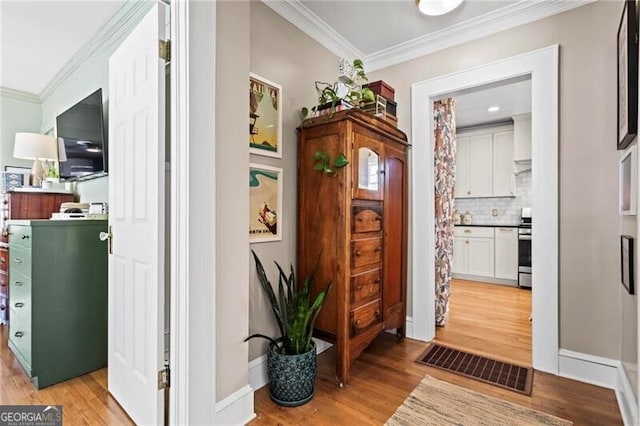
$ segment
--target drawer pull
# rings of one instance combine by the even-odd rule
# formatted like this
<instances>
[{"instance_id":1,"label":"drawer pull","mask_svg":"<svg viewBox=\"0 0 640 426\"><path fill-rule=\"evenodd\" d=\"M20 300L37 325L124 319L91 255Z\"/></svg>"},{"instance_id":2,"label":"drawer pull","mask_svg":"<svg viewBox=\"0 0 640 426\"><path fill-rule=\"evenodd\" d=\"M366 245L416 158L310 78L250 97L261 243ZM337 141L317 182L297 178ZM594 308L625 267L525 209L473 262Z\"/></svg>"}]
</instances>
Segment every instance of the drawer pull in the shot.
<instances>
[{"instance_id":1,"label":"drawer pull","mask_svg":"<svg viewBox=\"0 0 640 426\"><path fill-rule=\"evenodd\" d=\"M375 317L378 318L380 317L381 313L379 309L375 311Z\"/></svg>"},{"instance_id":2,"label":"drawer pull","mask_svg":"<svg viewBox=\"0 0 640 426\"><path fill-rule=\"evenodd\" d=\"M380 246L376 247L374 251L377 252L379 252L383 249L381 248L383 247Z\"/></svg>"},{"instance_id":3,"label":"drawer pull","mask_svg":"<svg viewBox=\"0 0 640 426\"><path fill-rule=\"evenodd\" d=\"M18 302L13 305L17 308L21 308L24 307L25 304L22 302Z\"/></svg>"},{"instance_id":4,"label":"drawer pull","mask_svg":"<svg viewBox=\"0 0 640 426\"><path fill-rule=\"evenodd\" d=\"M6 287L6 283L5 282L1 282L3 283L0 283L0 286L5 287Z\"/></svg>"},{"instance_id":5,"label":"drawer pull","mask_svg":"<svg viewBox=\"0 0 640 426\"><path fill-rule=\"evenodd\" d=\"M0 263L6 263L6 259L4 257L0 257Z\"/></svg>"},{"instance_id":6,"label":"drawer pull","mask_svg":"<svg viewBox=\"0 0 640 426\"><path fill-rule=\"evenodd\" d=\"M376 216L375 219L377 221L381 221L382 219L382 217L380 216Z\"/></svg>"},{"instance_id":7,"label":"drawer pull","mask_svg":"<svg viewBox=\"0 0 640 426\"><path fill-rule=\"evenodd\" d=\"M363 253L359 250L356 250L355 253L356 256L361 256L362 254Z\"/></svg>"},{"instance_id":8,"label":"drawer pull","mask_svg":"<svg viewBox=\"0 0 640 426\"><path fill-rule=\"evenodd\" d=\"M23 286L23 282L19 281L17 281L13 284L16 286Z\"/></svg>"},{"instance_id":9,"label":"drawer pull","mask_svg":"<svg viewBox=\"0 0 640 426\"><path fill-rule=\"evenodd\" d=\"M361 324L361 320L359 319L355 321L355 325L359 327Z\"/></svg>"},{"instance_id":10,"label":"drawer pull","mask_svg":"<svg viewBox=\"0 0 640 426\"><path fill-rule=\"evenodd\" d=\"M466 230L465 228L464 233L471 233L471 230L467 229Z\"/></svg>"},{"instance_id":11,"label":"drawer pull","mask_svg":"<svg viewBox=\"0 0 640 426\"><path fill-rule=\"evenodd\" d=\"M29 239L29 235L23 235L22 234L21 239L25 240L23 239Z\"/></svg>"},{"instance_id":12,"label":"drawer pull","mask_svg":"<svg viewBox=\"0 0 640 426\"><path fill-rule=\"evenodd\" d=\"M3 305L4 306L0 306L0 311L5 311L6 309L7 308Z\"/></svg>"},{"instance_id":13,"label":"drawer pull","mask_svg":"<svg viewBox=\"0 0 640 426\"><path fill-rule=\"evenodd\" d=\"M361 290L363 286L360 284L356 286L356 291L360 291Z\"/></svg>"},{"instance_id":14,"label":"drawer pull","mask_svg":"<svg viewBox=\"0 0 640 426\"><path fill-rule=\"evenodd\" d=\"M21 264L23 262L22 259L18 258L16 258L15 261L16 263Z\"/></svg>"},{"instance_id":15,"label":"drawer pull","mask_svg":"<svg viewBox=\"0 0 640 426\"><path fill-rule=\"evenodd\" d=\"M469 244L469 241L467 240L466 239L465 244Z\"/></svg>"},{"instance_id":16,"label":"drawer pull","mask_svg":"<svg viewBox=\"0 0 640 426\"><path fill-rule=\"evenodd\" d=\"M14 336L18 338L22 338L24 336L24 332L19 331L14 333Z\"/></svg>"},{"instance_id":17,"label":"drawer pull","mask_svg":"<svg viewBox=\"0 0 640 426\"><path fill-rule=\"evenodd\" d=\"M362 222L362 218L359 217L357 218L356 219L357 222Z\"/></svg>"},{"instance_id":18,"label":"drawer pull","mask_svg":"<svg viewBox=\"0 0 640 426\"><path fill-rule=\"evenodd\" d=\"M375 284L379 284L381 283L381 279L379 278L375 279L374 282Z\"/></svg>"}]
</instances>

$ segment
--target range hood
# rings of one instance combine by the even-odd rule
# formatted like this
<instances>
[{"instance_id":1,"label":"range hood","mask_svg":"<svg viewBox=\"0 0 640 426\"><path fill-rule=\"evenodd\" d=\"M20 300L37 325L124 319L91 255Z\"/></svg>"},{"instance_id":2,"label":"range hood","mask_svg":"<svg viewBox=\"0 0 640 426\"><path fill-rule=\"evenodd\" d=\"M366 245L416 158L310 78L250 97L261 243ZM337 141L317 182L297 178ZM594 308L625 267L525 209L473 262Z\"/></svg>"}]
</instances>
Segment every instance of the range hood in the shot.
<instances>
[{"instance_id":1,"label":"range hood","mask_svg":"<svg viewBox=\"0 0 640 426\"><path fill-rule=\"evenodd\" d=\"M514 166L516 176L517 175L523 172L531 170L532 168L531 160L527 160L522 160L514 161Z\"/></svg>"}]
</instances>

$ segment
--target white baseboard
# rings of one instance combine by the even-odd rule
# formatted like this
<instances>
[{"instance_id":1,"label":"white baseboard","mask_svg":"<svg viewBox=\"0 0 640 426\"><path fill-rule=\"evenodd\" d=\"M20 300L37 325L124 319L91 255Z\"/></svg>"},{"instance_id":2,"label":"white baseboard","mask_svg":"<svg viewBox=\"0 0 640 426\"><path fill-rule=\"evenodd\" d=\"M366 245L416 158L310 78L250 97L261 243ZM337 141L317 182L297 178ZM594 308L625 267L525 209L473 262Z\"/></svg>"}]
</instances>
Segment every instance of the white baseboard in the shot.
<instances>
[{"instance_id":1,"label":"white baseboard","mask_svg":"<svg viewBox=\"0 0 640 426\"><path fill-rule=\"evenodd\" d=\"M621 362L620 361L617 371L616 396L623 421L625 426L633 426L638 425L638 410L637 401L627 374Z\"/></svg>"},{"instance_id":2,"label":"white baseboard","mask_svg":"<svg viewBox=\"0 0 640 426\"><path fill-rule=\"evenodd\" d=\"M405 333L406 337L411 338L413 338L413 317L409 316L406 317Z\"/></svg>"},{"instance_id":3,"label":"white baseboard","mask_svg":"<svg viewBox=\"0 0 640 426\"><path fill-rule=\"evenodd\" d=\"M560 349L558 354L559 362L559 375L564 377L599 386L611 389L616 388L619 361L587 354L572 351L564 349Z\"/></svg>"},{"instance_id":4,"label":"white baseboard","mask_svg":"<svg viewBox=\"0 0 640 426\"><path fill-rule=\"evenodd\" d=\"M249 372L248 374L249 384L255 391L269 383L267 372L267 354L265 354L249 362ZM313 337L318 355L334 345L330 343Z\"/></svg>"},{"instance_id":5,"label":"white baseboard","mask_svg":"<svg viewBox=\"0 0 640 426\"><path fill-rule=\"evenodd\" d=\"M254 410L254 390L250 385L246 385L214 405L216 413L214 424L219 425L244 425L256 417Z\"/></svg>"}]
</instances>

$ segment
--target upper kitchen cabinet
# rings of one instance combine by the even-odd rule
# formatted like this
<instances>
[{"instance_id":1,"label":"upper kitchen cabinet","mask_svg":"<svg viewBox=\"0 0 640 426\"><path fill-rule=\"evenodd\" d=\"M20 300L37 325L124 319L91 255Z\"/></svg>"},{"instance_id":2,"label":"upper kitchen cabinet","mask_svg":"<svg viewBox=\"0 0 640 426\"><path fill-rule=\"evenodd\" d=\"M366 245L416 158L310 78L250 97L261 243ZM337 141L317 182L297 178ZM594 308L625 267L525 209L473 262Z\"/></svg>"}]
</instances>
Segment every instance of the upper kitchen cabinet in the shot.
<instances>
[{"instance_id":1,"label":"upper kitchen cabinet","mask_svg":"<svg viewBox=\"0 0 640 426\"><path fill-rule=\"evenodd\" d=\"M532 128L531 113L530 113L511 116L514 122L514 160L517 173L531 169L532 149L532 135L531 137Z\"/></svg>"},{"instance_id":2,"label":"upper kitchen cabinet","mask_svg":"<svg viewBox=\"0 0 640 426\"><path fill-rule=\"evenodd\" d=\"M503 197L515 197L515 172L513 164L513 129L503 126L498 128L491 128L459 133L457 140L455 198Z\"/></svg>"}]
</instances>

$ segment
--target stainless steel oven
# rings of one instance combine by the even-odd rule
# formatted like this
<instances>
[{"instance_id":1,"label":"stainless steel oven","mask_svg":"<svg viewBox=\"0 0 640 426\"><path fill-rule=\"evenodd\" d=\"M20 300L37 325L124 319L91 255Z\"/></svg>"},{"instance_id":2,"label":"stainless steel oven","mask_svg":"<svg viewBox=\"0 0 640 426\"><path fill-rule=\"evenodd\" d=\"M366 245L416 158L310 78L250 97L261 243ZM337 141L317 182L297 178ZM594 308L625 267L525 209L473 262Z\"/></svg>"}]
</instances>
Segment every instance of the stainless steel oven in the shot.
<instances>
[{"instance_id":1,"label":"stainless steel oven","mask_svg":"<svg viewBox=\"0 0 640 426\"><path fill-rule=\"evenodd\" d=\"M518 286L522 288L532 288L532 227L531 208L522 208L521 221L518 231Z\"/></svg>"}]
</instances>

